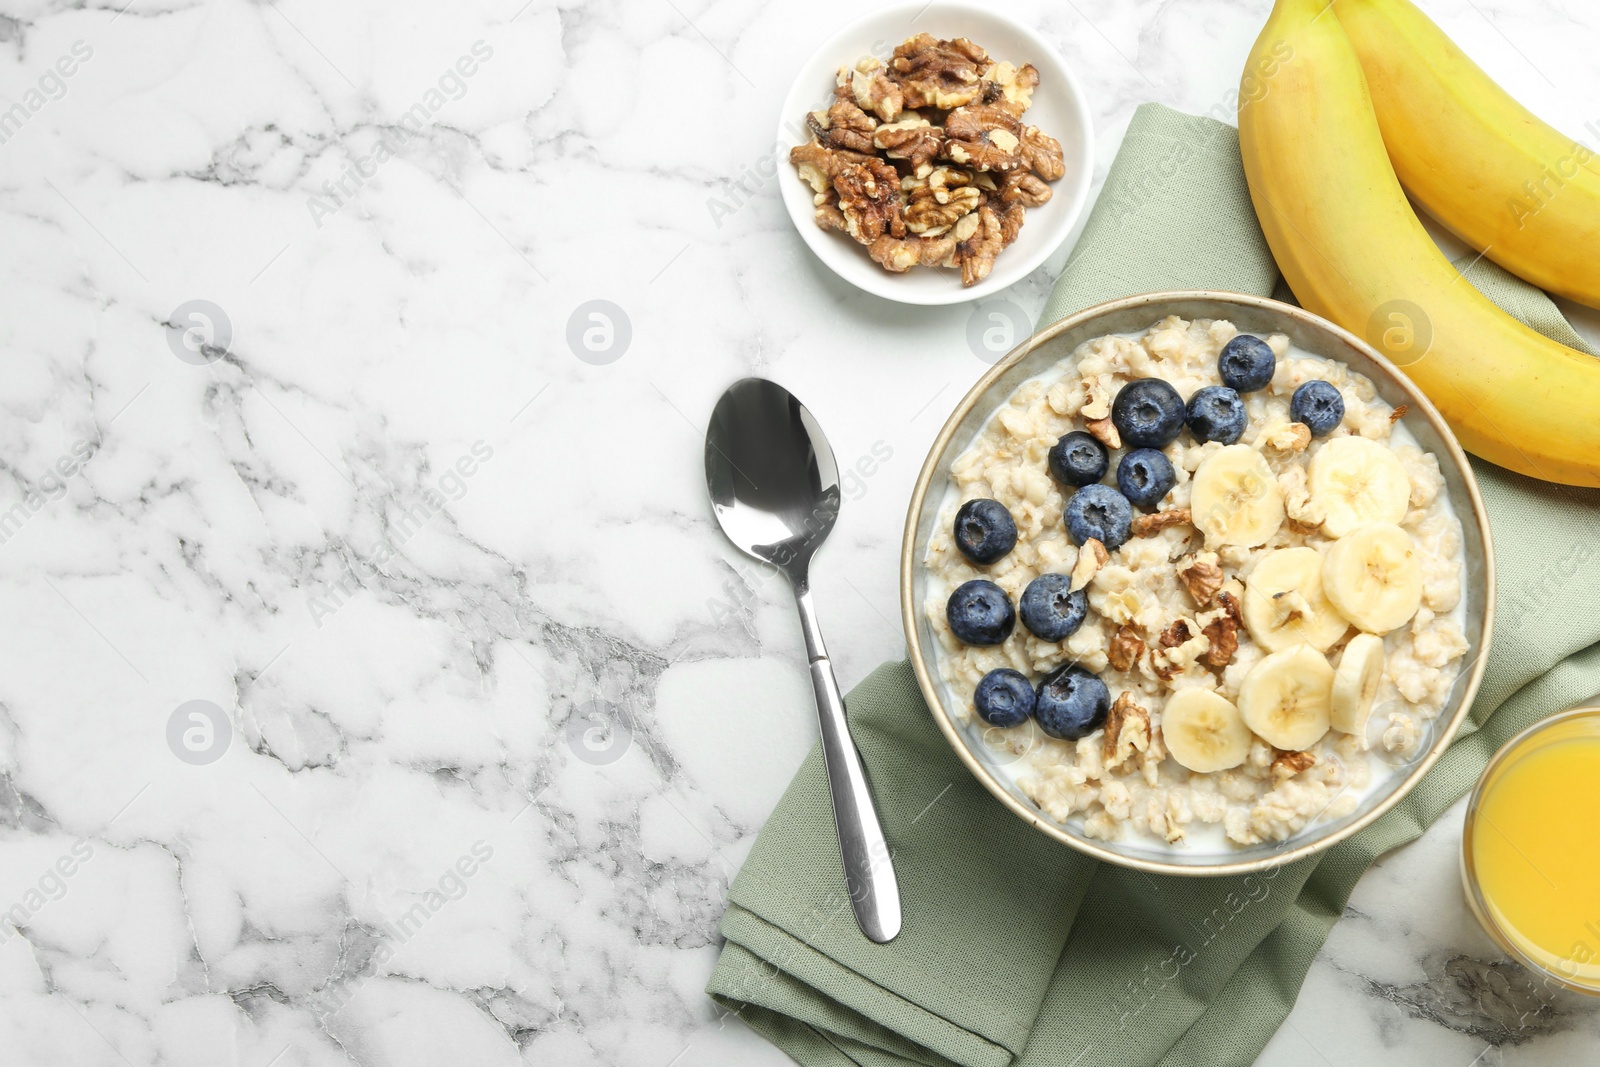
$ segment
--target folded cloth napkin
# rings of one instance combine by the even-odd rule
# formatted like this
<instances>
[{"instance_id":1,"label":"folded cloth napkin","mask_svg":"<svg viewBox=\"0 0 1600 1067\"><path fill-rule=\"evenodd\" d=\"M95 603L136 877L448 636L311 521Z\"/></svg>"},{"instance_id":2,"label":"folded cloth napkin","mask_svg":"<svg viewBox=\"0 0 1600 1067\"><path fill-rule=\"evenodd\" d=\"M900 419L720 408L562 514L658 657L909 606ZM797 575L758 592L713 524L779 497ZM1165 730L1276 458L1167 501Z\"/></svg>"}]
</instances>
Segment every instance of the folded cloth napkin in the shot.
<instances>
[{"instance_id":1,"label":"folded cloth napkin","mask_svg":"<svg viewBox=\"0 0 1600 1067\"><path fill-rule=\"evenodd\" d=\"M727 941L707 990L718 1002L805 1065L1203 1065L1250 1064L1287 1015L1307 970L1360 876L1378 855L1413 839L1470 788L1491 753L1513 733L1600 690L1600 569L1592 561L1600 493L1550 486L1474 461L1496 538L1499 616L1485 678L1469 720L1440 762L1407 797L1367 829L1318 856L1259 874L1226 878L1159 877L1096 862L1023 825L976 783L937 731L906 662L881 666L846 698L853 732L870 774L901 884L906 922L896 942L877 946L859 934L845 892L820 752L808 755L732 885L722 929ZM1279 276L1252 213L1233 127L1147 104L1136 113L1085 230L1046 307L1045 323L1101 300L1158 289L1207 288L1269 295ZM1548 335L1577 340L1548 297L1505 273L1479 263L1466 277L1500 305Z\"/></svg>"}]
</instances>

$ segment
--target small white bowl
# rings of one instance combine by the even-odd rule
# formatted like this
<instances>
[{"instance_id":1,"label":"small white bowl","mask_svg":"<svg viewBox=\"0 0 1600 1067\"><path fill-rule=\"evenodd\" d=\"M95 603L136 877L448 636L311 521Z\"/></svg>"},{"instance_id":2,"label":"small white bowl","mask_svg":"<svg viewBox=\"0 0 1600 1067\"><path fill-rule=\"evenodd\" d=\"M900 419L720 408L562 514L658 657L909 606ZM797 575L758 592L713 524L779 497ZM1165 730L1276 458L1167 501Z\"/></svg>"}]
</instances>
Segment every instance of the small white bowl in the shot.
<instances>
[{"instance_id":1,"label":"small white bowl","mask_svg":"<svg viewBox=\"0 0 1600 1067\"><path fill-rule=\"evenodd\" d=\"M803 240L826 266L859 288L889 300L918 305L946 305L978 299L1008 287L1038 267L1067 238L1084 207L1092 179L1093 130L1083 90L1055 49L1032 29L983 7L964 3L915 1L880 9L834 34L803 64L785 100L779 120L777 142L785 152L780 161L780 186L786 207ZM842 233L822 230L814 220L813 192L786 160L787 148L807 141L806 114L831 102L837 69L870 54L887 62L894 48L906 38L925 31L943 39L965 36L984 48L994 60L1034 64L1041 77L1023 121L1061 141L1067 173L1051 185L1053 197L1042 206L1028 210L1020 236L998 256L989 276L974 286L963 288L958 269L915 267L902 274L890 274L869 258L866 247Z\"/></svg>"}]
</instances>

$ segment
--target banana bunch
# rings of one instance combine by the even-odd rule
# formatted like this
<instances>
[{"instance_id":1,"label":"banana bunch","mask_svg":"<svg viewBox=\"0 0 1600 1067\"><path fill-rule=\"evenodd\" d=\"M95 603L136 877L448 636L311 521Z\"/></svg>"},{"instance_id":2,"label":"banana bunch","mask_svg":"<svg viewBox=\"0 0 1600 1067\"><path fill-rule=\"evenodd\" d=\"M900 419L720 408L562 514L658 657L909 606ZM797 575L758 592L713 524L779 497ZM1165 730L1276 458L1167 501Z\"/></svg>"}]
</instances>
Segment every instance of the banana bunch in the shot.
<instances>
[{"instance_id":1,"label":"banana bunch","mask_svg":"<svg viewBox=\"0 0 1600 1067\"><path fill-rule=\"evenodd\" d=\"M1401 180L1452 230L1532 281L1589 303L1600 303L1600 265L1593 253L1600 230L1600 168L1587 150L1561 138L1512 102L1404 0L1278 0L1247 63L1239 110L1239 141L1252 200L1267 242L1301 305L1362 337L1404 370L1441 411L1469 452L1534 478L1574 485L1600 486L1600 360L1557 343L1516 321L1464 281L1433 241L1409 204ZM1521 195L1523 207L1513 212L1507 198Z\"/></svg>"},{"instance_id":2,"label":"banana bunch","mask_svg":"<svg viewBox=\"0 0 1600 1067\"><path fill-rule=\"evenodd\" d=\"M1328 440L1312 459L1308 483L1313 501L1326 517L1321 530L1333 540L1324 552L1309 546L1279 548L1262 554L1244 579L1239 612L1252 640L1268 654L1250 669L1240 684L1237 704L1207 689L1182 689L1172 695L1162 712L1161 731L1168 751L1179 764L1200 774L1243 764L1255 736L1284 751L1302 751L1316 744L1331 728L1363 738L1383 675L1386 652L1382 635L1405 625L1418 612L1422 597L1422 567L1415 541L1399 524L1408 509L1410 484L1391 449L1354 435ZM1260 454L1231 445L1209 455L1195 471L1191 509L1210 549L1226 545L1259 546L1271 540L1285 521L1281 493L1269 470L1245 459ZM1327 655L1355 626L1357 630L1331 663Z\"/></svg>"}]
</instances>

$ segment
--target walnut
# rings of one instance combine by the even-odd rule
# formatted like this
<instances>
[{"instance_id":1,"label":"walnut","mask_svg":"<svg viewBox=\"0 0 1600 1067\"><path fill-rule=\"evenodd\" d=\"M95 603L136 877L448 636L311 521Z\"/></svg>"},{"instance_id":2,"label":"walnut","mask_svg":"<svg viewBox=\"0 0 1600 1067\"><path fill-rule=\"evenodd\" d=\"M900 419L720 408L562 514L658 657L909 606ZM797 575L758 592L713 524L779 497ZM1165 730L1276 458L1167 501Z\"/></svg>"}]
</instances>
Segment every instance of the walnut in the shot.
<instances>
[{"instance_id":1,"label":"walnut","mask_svg":"<svg viewBox=\"0 0 1600 1067\"><path fill-rule=\"evenodd\" d=\"M874 144L887 158L907 161L914 170L919 170L938 156L943 147L944 135L942 128L934 126L920 116L880 125L874 133Z\"/></svg>"},{"instance_id":2,"label":"walnut","mask_svg":"<svg viewBox=\"0 0 1600 1067\"><path fill-rule=\"evenodd\" d=\"M1087 421L1104 420L1109 415L1112 402L1111 394L1102 383L1098 376L1091 377L1085 376L1078 381L1084 397L1078 413Z\"/></svg>"},{"instance_id":3,"label":"walnut","mask_svg":"<svg viewBox=\"0 0 1600 1067\"><path fill-rule=\"evenodd\" d=\"M1111 640L1107 652L1108 662L1115 669L1121 671L1129 671L1143 652L1145 647L1136 627L1124 623L1117 631Z\"/></svg>"},{"instance_id":4,"label":"walnut","mask_svg":"<svg viewBox=\"0 0 1600 1067\"><path fill-rule=\"evenodd\" d=\"M869 245L886 232L895 237L904 237L905 224L899 177L892 165L876 159L869 159L862 163L845 165L833 179L833 186L839 197L840 210L845 219L848 233L861 243Z\"/></svg>"},{"instance_id":5,"label":"walnut","mask_svg":"<svg viewBox=\"0 0 1600 1067\"><path fill-rule=\"evenodd\" d=\"M1188 620L1181 617L1173 621L1168 628L1159 635L1158 642L1160 647L1164 649L1176 647L1191 639L1193 634Z\"/></svg>"},{"instance_id":6,"label":"walnut","mask_svg":"<svg viewBox=\"0 0 1600 1067\"><path fill-rule=\"evenodd\" d=\"M1019 169L1005 173L999 184L999 191L1002 202L1009 204L1019 204L1026 207L1037 207L1048 201L1053 194L1049 186L1043 181L1029 171Z\"/></svg>"},{"instance_id":7,"label":"walnut","mask_svg":"<svg viewBox=\"0 0 1600 1067\"><path fill-rule=\"evenodd\" d=\"M848 78L849 87L856 105L861 109L873 113L883 122L893 122L900 114L904 105L902 90L889 78L887 69L875 58L865 57L852 70L846 69L840 71L840 79Z\"/></svg>"},{"instance_id":8,"label":"walnut","mask_svg":"<svg viewBox=\"0 0 1600 1067\"><path fill-rule=\"evenodd\" d=\"M869 247L869 256L890 272L901 273L920 263L921 259L920 237L898 238L885 234L876 239Z\"/></svg>"},{"instance_id":9,"label":"walnut","mask_svg":"<svg viewBox=\"0 0 1600 1067\"><path fill-rule=\"evenodd\" d=\"M1233 594L1227 591L1219 591L1214 594L1221 611L1203 625L1202 633L1210 640L1210 647L1200 661L1207 666L1219 670L1227 666L1231 661L1238 648L1238 632L1243 622L1239 602Z\"/></svg>"},{"instance_id":10,"label":"walnut","mask_svg":"<svg viewBox=\"0 0 1600 1067\"><path fill-rule=\"evenodd\" d=\"M1215 553L1205 552L1191 558L1187 566L1179 566L1176 571L1178 577L1198 606L1203 608L1209 605L1213 597L1222 586L1224 579L1221 569L1217 566Z\"/></svg>"},{"instance_id":11,"label":"walnut","mask_svg":"<svg viewBox=\"0 0 1600 1067\"><path fill-rule=\"evenodd\" d=\"M1109 553L1098 539L1088 538L1080 549L1072 571L1069 592L1075 592L1086 587L1093 577L1109 559Z\"/></svg>"},{"instance_id":12,"label":"walnut","mask_svg":"<svg viewBox=\"0 0 1600 1067\"><path fill-rule=\"evenodd\" d=\"M1280 452L1289 453L1303 452L1310 443L1311 436L1309 428L1304 423L1292 422L1277 425L1265 431L1262 436L1264 443Z\"/></svg>"},{"instance_id":13,"label":"walnut","mask_svg":"<svg viewBox=\"0 0 1600 1067\"><path fill-rule=\"evenodd\" d=\"M1408 411L1409 405L1402 403L1395 408L1388 417L1389 422L1392 424L1398 421L1404 417Z\"/></svg>"},{"instance_id":14,"label":"walnut","mask_svg":"<svg viewBox=\"0 0 1600 1067\"><path fill-rule=\"evenodd\" d=\"M984 202L984 195L972 182L972 177L969 173L946 167L941 167L932 171L925 181L912 187L905 212L907 229L915 233L937 235L954 225L961 217L976 210Z\"/></svg>"},{"instance_id":15,"label":"walnut","mask_svg":"<svg viewBox=\"0 0 1600 1067\"><path fill-rule=\"evenodd\" d=\"M943 151L944 157L977 170L1003 172L1022 168L1026 165L1019 121L1007 111L991 105L973 104L951 111L945 122L946 142Z\"/></svg>"},{"instance_id":16,"label":"walnut","mask_svg":"<svg viewBox=\"0 0 1600 1067\"><path fill-rule=\"evenodd\" d=\"M1165 511L1136 515L1132 521L1133 534L1142 537L1151 536L1170 526L1192 524L1191 508L1176 508Z\"/></svg>"},{"instance_id":17,"label":"walnut","mask_svg":"<svg viewBox=\"0 0 1600 1067\"><path fill-rule=\"evenodd\" d=\"M839 207L838 195L830 187L827 194L815 198L821 202L817 204L814 215L814 219L819 227L825 230L835 230L848 233L848 225Z\"/></svg>"},{"instance_id":18,"label":"walnut","mask_svg":"<svg viewBox=\"0 0 1600 1067\"><path fill-rule=\"evenodd\" d=\"M1132 692L1123 691L1110 708L1105 724L1103 763L1107 769L1114 769L1122 765L1136 752L1144 753L1149 750L1152 739L1150 717L1145 709L1132 702Z\"/></svg>"},{"instance_id":19,"label":"walnut","mask_svg":"<svg viewBox=\"0 0 1600 1067\"><path fill-rule=\"evenodd\" d=\"M1031 104L1032 91L1038 86L1040 79L1038 70L1031 64L1025 64L1019 68L1008 62L998 62L984 72L982 102L1000 107L1019 117Z\"/></svg>"},{"instance_id":20,"label":"walnut","mask_svg":"<svg viewBox=\"0 0 1600 1067\"><path fill-rule=\"evenodd\" d=\"M966 217L978 219L975 228L969 236L959 241L953 254L954 261L961 269L963 285L969 286L976 284L988 275L993 266L995 258L1003 247L999 220L993 208L986 204Z\"/></svg>"},{"instance_id":21,"label":"walnut","mask_svg":"<svg viewBox=\"0 0 1600 1067\"><path fill-rule=\"evenodd\" d=\"M1205 635L1196 632L1196 627L1189 619L1177 618L1158 638L1159 647L1151 656L1151 668L1162 680L1169 680L1175 675L1185 670L1209 651L1209 640Z\"/></svg>"},{"instance_id":22,"label":"walnut","mask_svg":"<svg viewBox=\"0 0 1600 1067\"><path fill-rule=\"evenodd\" d=\"M869 248L869 256L889 271L897 273L902 272L916 265L935 266L950 255L956 244L955 236L948 234L938 237L912 235L902 238L898 238L885 234L875 240Z\"/></svg>"},{"instance_id":23,"label":"walnut","mask_svg":"<svg viewBox=\"0 0 1600 1067\"><path fill-rule=\"evenodd\" d=\"M1055 181L1065 175L1065 169L1063 152L1059 141L1044 134L1036 126L1023 126L1020 131L1021 155L1025 163L1033 172L1046 181Z\"/></svg>"},{"instance_id":24,"label":"walnut","mask_svg":"<svg viewBox=\"0 0 1600 1067\"><path fill-rule=\"evenodd\" d=\"M813 138L811 142L791 148L790 160L796 167L801 178L811 185L815 193L822 197L830 193L833 178L847 166L867 162L871 156L849 151L835 150Z\"/></svg>"},{"instance_id":25,"label":"walnut","mask_svg":"<svg viewBox=\"0 0 1600 1067\"><path fill-rule=\"evenodd\" d=\"M1286 780L1315 766L1317 762L1317 756L1307 751L1279 751L1271 764L1271 773L1274 779L1280 782Z\"/></svg>"},{"instance_id":26,"label":"walnut","mask_svg":"<svg viewBox=\"0 0 1600 1067\"><path fill-rule=\"evenodd\" d=\"M1113 451L1121 447L1120 435L1110 418L1090 419L1086 421L1085 428L1089 433Z\"/></svg>"},{"instance_id":27,"label":"walnut","mask_svg":"<svg viewBox=\"0 0 1600 1067\"><path fill-rule=\"evenodd\" d=\"M984 90L980 72L990 67L989 57L983 49L967 39L940 40L927 33L919 33L897 46L889 65L889 77L901 88L904 106L909 108L932 107L943 109L957 108L978 99Z\"/></svg>"},{"instance_id":28,"label":"walnut","mask_svg":"<svg viewBox=\"0 0 1600 1067\"><path fill-rule=\"evenodd\" d=\"M1000 210L998 215L1000 226L1002 248L1009 246L1017 237L1025 219L1026 209L1021 203L1013 203Z\"/></svg>"},{"instance_id":29,"label":"walnut","mask_svg":"<svg viewBox=\"0 0 1600 1067\"><path fill-rule=\"evenodd\" d=\"M808 116L807 123L816 139L825 146L867 154L874 152L873 134L878 125L875 119L862 110L849 95L839 95L826 111L811 112Z\"/></svg>"}]
</instances>

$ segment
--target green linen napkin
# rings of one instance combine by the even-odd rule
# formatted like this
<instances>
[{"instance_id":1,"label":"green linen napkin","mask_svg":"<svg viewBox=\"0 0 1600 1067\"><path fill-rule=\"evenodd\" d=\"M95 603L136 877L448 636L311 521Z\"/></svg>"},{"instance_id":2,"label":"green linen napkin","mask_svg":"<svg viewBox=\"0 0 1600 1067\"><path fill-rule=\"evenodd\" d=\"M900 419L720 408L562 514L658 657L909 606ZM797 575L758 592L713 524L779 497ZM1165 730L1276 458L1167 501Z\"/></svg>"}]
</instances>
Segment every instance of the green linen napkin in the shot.
<instances>
[{"instance_id":1,"label":"green linen napkin","mask_svg":"<svg viewBox=\"0 0 1600 1067\"><path fill-rule=\"evenodd\" d=\"M934 726L907 663L881 666L847 697L852 728L872 780L901 883L906 925L895 943L877 946L860 935L845 895L823 766L815 749L804 762L734 881L722 929L727 941L707 989L715 999L802 1064L877 1067L1249 1064L1291 1009L1304 976L1360 876L1378 855L1413 839L1469 789L1491 753L1513 733L1600 690L1600 575L1590 543L1600 514L1600 493L1556 487L1474 462L1496 537L1499 617L1484 683L1460 736L1417 788L1373 825L1322 855L1255 875L1219 879L1159 877L1095 862L1023 825L973 780ZM1233 127L1146 104L1135 115L1097 204L1040 321L1048 322L1100 300L1165 288L1209 288L1270 295L1278 275L1251 211ZM1577 338L1545 295L1484 262L1467 271L1468 281L1534 328L1571 343Z\"/></svg>"}]
</instances>

